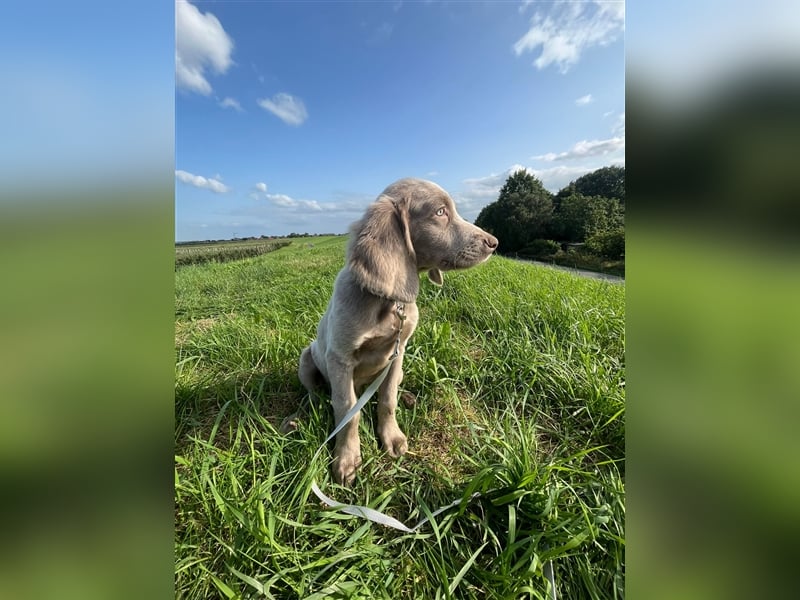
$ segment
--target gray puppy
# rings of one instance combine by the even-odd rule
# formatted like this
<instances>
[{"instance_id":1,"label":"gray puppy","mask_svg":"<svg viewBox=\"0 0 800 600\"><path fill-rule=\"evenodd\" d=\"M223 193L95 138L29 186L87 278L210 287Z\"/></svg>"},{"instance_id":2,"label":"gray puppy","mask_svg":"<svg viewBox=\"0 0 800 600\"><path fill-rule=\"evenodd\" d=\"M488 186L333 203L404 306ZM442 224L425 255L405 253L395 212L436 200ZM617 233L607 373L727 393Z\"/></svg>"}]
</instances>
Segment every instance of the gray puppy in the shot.
<instances>
[{"instance_id":1,"label":"gray puppy","mask_svg":"<svg viewBox=\"0 0 800 600\"><path fill-rule=\"evenodd\" d=\"M429 278L438 285L442 285L442 271L468 268L487 260L499 244L496 238L460 217L451 198L441 187L429 181L409 178L392 183L367 209L363 218L352 225L345 265L336 278L332 297L317 329L317 338L300 354L299 379L311 394L324 385L329 385L336 424L356 404L358 391L370 384L387 365L396 350L398 354L379 389L378 412L378 436L391 457L399 457L408 451L408 443L396 420L398 386L401 382L404 349L418 322L417 298L420 271L428 271ZM350 485L361 462L358 413L336 436L332 472L336 482Z\"/></svg>"}]
</instances>

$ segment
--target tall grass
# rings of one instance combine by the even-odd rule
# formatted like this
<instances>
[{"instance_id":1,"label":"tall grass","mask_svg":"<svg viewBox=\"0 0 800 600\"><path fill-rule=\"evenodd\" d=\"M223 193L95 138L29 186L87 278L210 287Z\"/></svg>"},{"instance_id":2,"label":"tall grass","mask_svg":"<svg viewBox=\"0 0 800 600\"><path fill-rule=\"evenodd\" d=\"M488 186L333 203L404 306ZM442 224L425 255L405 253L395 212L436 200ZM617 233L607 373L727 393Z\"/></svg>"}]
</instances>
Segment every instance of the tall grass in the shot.
<instances>
[{"instance_id":1,"label":"tall grass","mask_svg":"<svg viewBox=\"0 0 800 600\"><path fill-rule=\"evenodd\" d=\"M181 598L236 597L315 598L547 598L548 585L543 566L552 560L558 594L563 598L618 598L624 594L624 287L496 257L475 269L446 274L442 289L422 282L419 326L407 349L403 390L416 396L415 408L399 410L398 422L409 437L410 453L395 462L376 445L374 410L364 410L361 427L363 465L351 490L331 483L327 460L310 461L334 423L328 403L310 405L296 433L282 437L275 428L306 397L296 375L299 352L312 339L343 259L345 238L316 239L313 247L294 245L260 257L235 262L184 267L176 273L176 595ZM406 534L325 508L309 493L312 478L336 500L372 506L411 525L443 504L481 492L480 497L439 515L414 534Z\"/></svg>"}]
</instances>

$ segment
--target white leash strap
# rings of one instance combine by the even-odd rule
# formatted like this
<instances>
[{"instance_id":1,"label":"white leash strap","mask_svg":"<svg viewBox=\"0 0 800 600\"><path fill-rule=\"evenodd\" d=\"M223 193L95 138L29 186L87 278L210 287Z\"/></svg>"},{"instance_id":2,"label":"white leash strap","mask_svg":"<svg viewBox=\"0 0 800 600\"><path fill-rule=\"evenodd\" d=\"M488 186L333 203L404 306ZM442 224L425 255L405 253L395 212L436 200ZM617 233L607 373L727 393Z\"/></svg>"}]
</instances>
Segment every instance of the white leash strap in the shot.
<instances>
[{"instance_id":1,"label":"white leash strap","mask_svg":"<svg viewBox=\"0 0 800 600\"><path fill-rule=\"evenodd\" d=\"M460 504L462 500L457 500L432 512L430 516L424 518L412 528L392 517L374 509L364 506L343 504L336 501L324 494L314 480L311 487L316 497L325 504L342 512L366 519L385 526L394 528L407 533L413 533L432 518L445 511ZM366 404L385 379L392 364L393 358L371 385L364 391L355 404L345 415L333 431L320 446L312 459L313 463L327 444ZM469 500L479 497L481 493L477 492L471 496Z\"/></svg>"},{"instance_id":2,"label":"white leash strap","mask_svg":"<svg viewBox=\"0 0 800 600\"><path fill-rule=\"evenodd\" d=\"M312 459L312 463L324 448L329 441L334 438L337 433L343 429L364 406L374 394L380 386L386 377L393 362L393 358L383 370L372 384L364 391L355 404L344 416L340 422L322 444L317 451Z\"/></svg>"},{"instance_id":3,"label":"white leash strap","mask_svg":"<svg viewBox=\"0 0 800 600\"><path fill-rule=\"evenodd\" d=\"M339 503L325 495L318 487L315 482L312 482L312 489L317 497L330 507L338 509L342 512L356 516L390 527L409 533L415 532L432 518L445 511L460 504L462 500L457 500L432 512L430 516L424 518L411 528L407 526L398 520L372 508L356 505L348 505ZM470 497L470 501L481 494L477 491Z\"/></svg>"}]
</instances>

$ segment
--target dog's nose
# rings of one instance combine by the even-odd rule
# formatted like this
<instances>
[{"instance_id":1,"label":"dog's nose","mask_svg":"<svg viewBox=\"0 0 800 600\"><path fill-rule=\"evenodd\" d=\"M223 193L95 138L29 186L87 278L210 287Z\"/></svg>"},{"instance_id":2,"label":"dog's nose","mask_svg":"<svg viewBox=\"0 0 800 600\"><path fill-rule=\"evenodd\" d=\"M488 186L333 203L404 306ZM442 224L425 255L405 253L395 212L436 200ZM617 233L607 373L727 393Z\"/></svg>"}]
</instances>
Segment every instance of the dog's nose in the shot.
<instances>
[{"instance_id":1,"label":"dog's nose","mask_svg":"<svg viewBox=\"0 0 800 600\"><path fill-rule=\"evenodd\" d=\"M494 236L487 234L487 235L484 239L484 244L493 250L497 248L499 241Z\"/></svg>"}]
</instances>

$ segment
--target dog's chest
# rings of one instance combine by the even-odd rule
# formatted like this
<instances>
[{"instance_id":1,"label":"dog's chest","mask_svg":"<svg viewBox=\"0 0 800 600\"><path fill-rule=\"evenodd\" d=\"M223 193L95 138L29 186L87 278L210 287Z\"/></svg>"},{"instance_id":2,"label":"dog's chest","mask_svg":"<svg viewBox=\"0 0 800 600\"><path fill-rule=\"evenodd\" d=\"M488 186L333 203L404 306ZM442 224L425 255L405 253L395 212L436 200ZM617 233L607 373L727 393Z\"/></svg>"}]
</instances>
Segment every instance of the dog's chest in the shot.
<instances>
[{"instance_id":1,"label":"dog's chest","mask_svg":"<svg viewBox=\"0 0 800 600\"><path fill-rule=\"evenodd\" d=\"M355 370L357 376L367 377L380 370L387 364L398 345L398 339L400 340L399 347L401 351L416 326L418 316L415 305L412 310L409 306L403 313L406 319L402 319L396 310L385 311L380 315L375 324L360 340L354 354L356 365Z\"/></svg>"},{"instance_id":2,"label":"dog's chest","mask_svg":"<svg viewBox=\"0 0 800 600\"><path fill-rule=\"evenodd\" d=\"M403 312L403 318L395 311L386 311L377 321L375 325L361 339L356 350L356 354L364 356L374 354L392 353L396 342L398 338L403 337L406 329L412 327L408 322L408 318Z\"/></svg>"}]
</instances>

